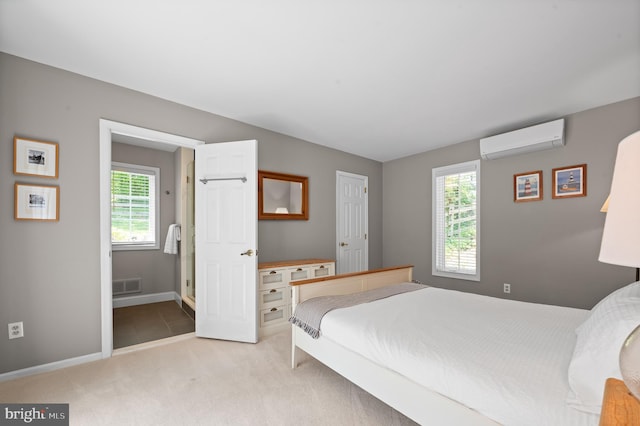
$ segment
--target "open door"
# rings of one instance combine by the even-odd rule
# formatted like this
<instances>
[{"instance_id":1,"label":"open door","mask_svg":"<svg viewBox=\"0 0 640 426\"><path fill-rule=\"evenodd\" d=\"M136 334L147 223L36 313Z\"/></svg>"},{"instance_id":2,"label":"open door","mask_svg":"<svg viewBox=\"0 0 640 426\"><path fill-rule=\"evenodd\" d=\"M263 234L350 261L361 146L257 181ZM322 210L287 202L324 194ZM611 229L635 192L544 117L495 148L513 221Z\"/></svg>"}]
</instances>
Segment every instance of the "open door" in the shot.
<instances>
[{"instance_id":1,"label":"open door","mask_svg":"<svg viewBox=\"0 0 640 426\"><path fill-rule=\"evenodd\" d=\"M196 281L199 285L196 300L196 336L253 343L257 341L257 140L208 144L196 146L195 159L195 263Z\"/></svg>"}]
</instances>

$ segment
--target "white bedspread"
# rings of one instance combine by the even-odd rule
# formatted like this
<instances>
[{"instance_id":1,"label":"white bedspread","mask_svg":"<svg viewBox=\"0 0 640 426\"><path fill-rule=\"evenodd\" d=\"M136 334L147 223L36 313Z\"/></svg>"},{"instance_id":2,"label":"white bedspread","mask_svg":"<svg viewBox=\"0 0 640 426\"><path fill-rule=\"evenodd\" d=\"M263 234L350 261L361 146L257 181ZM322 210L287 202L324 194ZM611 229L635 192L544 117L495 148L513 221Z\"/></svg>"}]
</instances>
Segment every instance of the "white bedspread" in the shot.
<instances>
[{"instance_id":1,"label":"white bedspread","mask_svg":"<svg viewBox=\"0 0 640 426\"><path fill-rule=\"evenodd\" d=\"M574 410L565 404L568 387L567 370L576 340L575 329L587 316L588 311L577 309L513 301L430 287L425 289L344 309L333 310L324 317L321 328L322 337L330 339L435 391L467 406L502 424L546 426L596 425L599 417Z\"/></svg>"}]
</instances>

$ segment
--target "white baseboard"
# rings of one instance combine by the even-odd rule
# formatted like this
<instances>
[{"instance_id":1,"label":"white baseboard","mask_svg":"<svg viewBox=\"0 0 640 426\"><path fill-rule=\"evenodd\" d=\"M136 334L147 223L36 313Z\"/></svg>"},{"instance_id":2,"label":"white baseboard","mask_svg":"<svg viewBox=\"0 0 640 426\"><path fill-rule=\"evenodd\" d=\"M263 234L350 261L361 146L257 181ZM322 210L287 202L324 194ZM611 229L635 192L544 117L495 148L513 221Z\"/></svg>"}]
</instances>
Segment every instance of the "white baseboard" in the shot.
<instances>
[{"instance_id":1,"label":"white baseboard","mask_svg":"<svg viewBox=\"0 0 640 426\"><path fill-rule=\"evenodd\" d=\"M169 292L157 293L113 298L113 308L117 308L161 302L174 300L181 306L181 298L179 294L173 290Z\"/></svg>"},{"instance_id":2,"label":"white baseboard","mask_svg":"<svg viewBox=\"0 0 640 426\"><path fill-rule=\"evenodd\" d=\"M0 374L0 382L11 380L40 373L48 372L89 362L91 362L103 359L102 354L99 352L78 357L67 359L46 364L35 366L23 369Z\"/></svg>"},{"instance_id":3,"label":"white baseboard","mask_svg":"<svg viewBox=\"0 0 640 426\"><path fill-rule=\"evenodd\" d=\"M55 370L103 359L103 353L96 353L35 366L23 369L0 374L0 382L11 380L23 377ZM168 292L122 297L113 299L113 308L131 306L168 301L174 301L181 306L182 299L178 293L174 291Z\"/></svg>"}]
</instances>

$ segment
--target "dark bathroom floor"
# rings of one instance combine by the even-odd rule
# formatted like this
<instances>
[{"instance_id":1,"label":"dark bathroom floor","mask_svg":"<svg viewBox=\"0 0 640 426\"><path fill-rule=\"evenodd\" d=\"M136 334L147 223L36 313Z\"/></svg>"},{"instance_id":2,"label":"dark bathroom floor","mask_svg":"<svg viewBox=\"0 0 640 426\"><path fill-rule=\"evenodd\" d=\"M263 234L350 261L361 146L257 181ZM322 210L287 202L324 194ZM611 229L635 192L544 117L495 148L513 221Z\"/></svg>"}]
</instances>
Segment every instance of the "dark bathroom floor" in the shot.
<instances>
[{"instance_id":1,"label":"dark bathroom floor","mask_svg":"<svg viewBox=\"0 0 640 426\"><path fill-rule=\"evenodd\" d=\"M194 332L195 328L194 320L182 310L180 306L174 301L161 302L113 309L113 348L115 349L161 339L187 333Z\"/></svg>"}]
</instances>

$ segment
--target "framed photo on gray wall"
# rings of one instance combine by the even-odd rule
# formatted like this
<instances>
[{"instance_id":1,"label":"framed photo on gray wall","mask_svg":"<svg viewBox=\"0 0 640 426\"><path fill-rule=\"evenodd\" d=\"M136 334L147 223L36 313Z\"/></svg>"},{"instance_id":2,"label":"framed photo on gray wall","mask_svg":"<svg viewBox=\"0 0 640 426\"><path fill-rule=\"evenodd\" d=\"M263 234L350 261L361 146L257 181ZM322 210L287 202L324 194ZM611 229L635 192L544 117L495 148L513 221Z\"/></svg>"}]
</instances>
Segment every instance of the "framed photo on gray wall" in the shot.
<instances>
[{"instance_id":1,"label":"framed photo on gray wall","mask_svg":"<svg viewBox=\"0 0 640 426\"><path fill-rule=\"evenodd\" d=\"M587 164L581 164L579 165L569 166L558 168L554 168L552 171L552 185L553 189L552 196L553 199L577 197L582 197L587 195Z\"/></svg>"},{"instance_id":2,"label":"framed photo on gray wall","mask_svg":"<svg viewBox=\"0 0 640 426\"><path fill-rule=\"evenodd\" d=\"M14 139L14 174L21 175L36 176L50 178L58 178L58 158L59 148L57 143L21 138L16 136Z\"/></svg>"},{"instance_id":3,"label":"framed photo on gray wall","mask_svg":"<svg viewBox=\"0 0 640 426\"><path fill-rule=\"evenodd\" d=\"M59 206L60 192L58 186L51 186L28 184L15 183L14 198L14 216L16 220L59 221Z\"/></svg>"},{"instance_id":4,"label":"framed photo on gray wall","mask_svg":"<svg viewBox=\"0 0 640 426\"><path fill-rule=\"evenodd\" d=\"M543 183L542 170L532 171L514 175L514 202L518 203L519 202L538 201L543 199Z\"/></svg>"}]
</instances>

